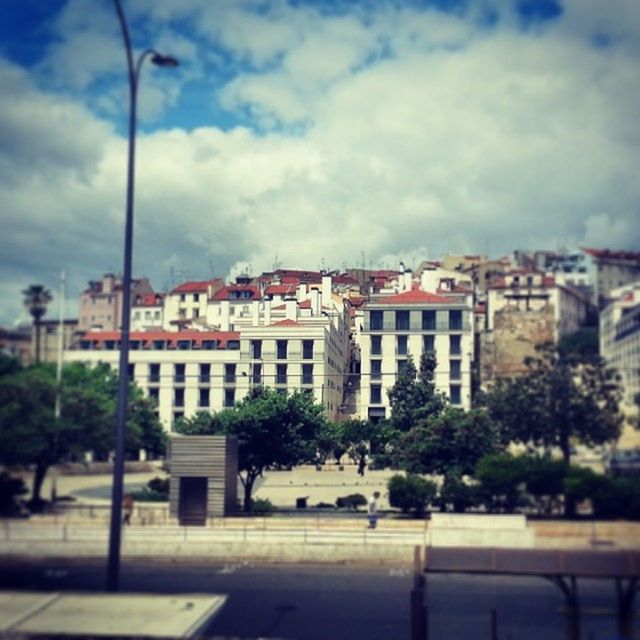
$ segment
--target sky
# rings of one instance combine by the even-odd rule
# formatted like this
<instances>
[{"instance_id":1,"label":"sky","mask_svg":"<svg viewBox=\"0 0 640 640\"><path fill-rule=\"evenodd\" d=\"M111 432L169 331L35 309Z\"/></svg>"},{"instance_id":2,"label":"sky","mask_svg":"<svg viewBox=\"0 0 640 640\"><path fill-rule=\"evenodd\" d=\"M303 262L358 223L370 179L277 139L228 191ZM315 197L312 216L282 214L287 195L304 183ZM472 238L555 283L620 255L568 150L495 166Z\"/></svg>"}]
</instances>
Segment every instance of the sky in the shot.
<instances>
[{"instance_id":1,"label":"sky","mask_svg":"<svg viewBox=\"0 0 640 640\"><path fill-rule=\"evenodd\" d=\"M154 288L163 291L182 281L260 272L278 266L294 268L397 267L400 260L409 266L450 253L480 253L496 258L517 249L574 249L585 246L640 250L640 2L633 0L122 0L137 55L147 47L179 58L179 68L160 68L144 62L139 86L133 275L149 277ZM67 272L68 316L86 282L107 272L122 273L129 101L123 40L112 0L3 0L0 4L0 218L0 325L9 327L28 319L20 292L34 282L50 287L56 299L46 317L56 318L60 272Z\"/></svg>"}]
</instances>

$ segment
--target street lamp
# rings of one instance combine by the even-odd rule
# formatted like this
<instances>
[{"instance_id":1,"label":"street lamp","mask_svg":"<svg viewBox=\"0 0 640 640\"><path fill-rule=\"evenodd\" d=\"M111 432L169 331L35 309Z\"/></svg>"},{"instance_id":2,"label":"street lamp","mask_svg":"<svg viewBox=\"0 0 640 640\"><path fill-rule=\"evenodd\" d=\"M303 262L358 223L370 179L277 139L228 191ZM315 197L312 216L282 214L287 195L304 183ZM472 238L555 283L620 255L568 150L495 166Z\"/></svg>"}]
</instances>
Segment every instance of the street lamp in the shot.
<instances>
[{"instance_id":1,"label":"street lamp","mask_svg":"<svg viewBox=\"0 0 640 640\"><path fill-rule=\"evenodd\" d=\"M135 160L136 116L138 83L142 64L148 56L153 64L164 67L176 67L179 63L174 57L160 54L153 49L147 49L142 52L134 63L129 32L120 0L113 0L120 24L126 52L130 95L129 117L128 166L127 180L123 278L122 283L123 290L119 374L117 398L116 431L116 446L114 462L107 578L107 591L117 591L119 586L120 551L124 464L124 450L128 395L128 367L131 297L131 280Z\"/></svg>"}]
</instances>

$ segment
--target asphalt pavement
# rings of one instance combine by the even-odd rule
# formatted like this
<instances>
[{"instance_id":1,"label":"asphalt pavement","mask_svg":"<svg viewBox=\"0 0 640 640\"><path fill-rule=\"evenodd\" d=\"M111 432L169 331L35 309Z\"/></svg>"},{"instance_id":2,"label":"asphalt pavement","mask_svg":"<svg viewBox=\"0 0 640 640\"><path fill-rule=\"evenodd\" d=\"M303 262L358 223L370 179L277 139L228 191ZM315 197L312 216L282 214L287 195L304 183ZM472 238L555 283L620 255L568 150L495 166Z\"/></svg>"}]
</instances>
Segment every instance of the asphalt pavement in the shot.
<instances>
[{"instance_id":1,"label":"asphalt pavement","mask_svg":"<svg viewBox=\"0 0 640 640\"><path fill-rule=\"evenodd\" d=\"M123 562L120 588L123 592L227 594L229 600L206 633L237 638L298 638L306 640L397 640L409 637L409 595L412 577L407 567L318 566L314 565L278 566L243 563L155 562ZM429 640L490 640L491 608L497 610L498 636L501 640L560 640L564 637L563 598L557 588L542 579L454 576L428 577ZM105 572L104 561L70 561L50 560L45 562L25 561L0 563L0 585L6 589L65 591L97 591L103 589ZM590 640L612 640L615 636L613 589L609 582L586 580L579 583L583 604L583 638Z\"/></svg>"}]
</instances>

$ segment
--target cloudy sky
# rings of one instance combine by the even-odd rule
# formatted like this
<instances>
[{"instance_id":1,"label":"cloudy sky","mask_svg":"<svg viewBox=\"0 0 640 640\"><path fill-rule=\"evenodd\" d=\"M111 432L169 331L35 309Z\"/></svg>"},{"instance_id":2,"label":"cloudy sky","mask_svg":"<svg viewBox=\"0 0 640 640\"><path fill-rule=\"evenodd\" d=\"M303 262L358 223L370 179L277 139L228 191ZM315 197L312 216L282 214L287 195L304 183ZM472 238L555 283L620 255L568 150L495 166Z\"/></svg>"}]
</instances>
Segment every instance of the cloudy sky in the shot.
<instances>
[{"instance_id":1,"label":"cloudy sky","mask_svg":"<svg viewBox=\"0 0 640 640\"><path fill-rule=\"evenodd\" d=\"M602 247L640 249L640 1L624 0L123 0L136 50L152 47L180 58L178 70L144 66L140 88L134 271L162 290L181 280L233 275L247 266L255 273L279 265L293 267L396 266L401 258L409 265L454 251L498 256L517 248ZM61 269L68 273L70 298L105 271L121 272L124 210L128 100L122 37L111 0L4 0L0 5L0 212L3 230L0 241L0 325L26 319L19 292L32 282L57 290Z\"/></svg>"}]
</instances>

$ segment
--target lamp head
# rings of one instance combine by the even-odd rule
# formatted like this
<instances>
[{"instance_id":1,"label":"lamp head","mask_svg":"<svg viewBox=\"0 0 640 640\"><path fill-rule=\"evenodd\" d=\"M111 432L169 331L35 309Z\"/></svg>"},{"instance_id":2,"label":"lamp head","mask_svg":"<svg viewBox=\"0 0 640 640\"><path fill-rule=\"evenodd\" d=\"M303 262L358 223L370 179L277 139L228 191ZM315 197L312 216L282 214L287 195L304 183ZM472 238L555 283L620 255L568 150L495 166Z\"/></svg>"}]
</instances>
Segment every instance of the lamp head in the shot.
<instances>
[{"instance_id":1,"label":"lamp head","mask_svg":"<svg viewBox=\"0 0 640 640\"><path fill-rule=\"evenodd\" d=\"M151 62L155 65L163 67L175 67L179 66L179 61L175 57L167 55L163 55L155 52L151 58Z\"/></svg>"}]
</instances>

